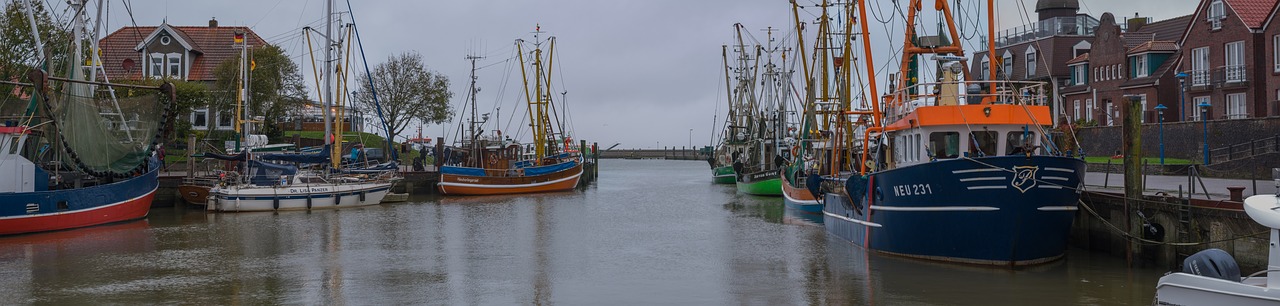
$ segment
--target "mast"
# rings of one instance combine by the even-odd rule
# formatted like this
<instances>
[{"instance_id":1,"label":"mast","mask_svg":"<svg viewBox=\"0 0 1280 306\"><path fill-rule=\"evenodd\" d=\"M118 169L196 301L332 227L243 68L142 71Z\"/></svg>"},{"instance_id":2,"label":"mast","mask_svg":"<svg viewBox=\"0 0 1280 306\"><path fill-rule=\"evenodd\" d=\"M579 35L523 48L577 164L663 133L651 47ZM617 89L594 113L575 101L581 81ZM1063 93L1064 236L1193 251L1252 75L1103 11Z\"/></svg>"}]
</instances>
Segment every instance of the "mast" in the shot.
<instances>
[{"instance_id":1,"label":"mast","mask_svg":"<svg viewBox=\"0 0 1280 306\"><path fill-rule=\"evenodd\" d=\"M335 140L333 136L332 118L331 118L333 95L331 86L333 74L332 75L333 45L332 34L333 22L333 5L332 0L326 1L325 14L326 23L325 36L324 66L323 75L324 80L323 87L323 97L324 104L323 115L325 130L325 145L330 147L331 152L330 161L331 166L336 168L340 161L340 141L337 146L334 146Z\"/></svg>"},{"instance_id":2,"label":"mast","mask_svg":"<svg viewBox=\"0 0 1280 306\"><path fill-rule=\"evenodd\" d=\"M472 152L470 160L473 163L469 166L478 167L482 166L482 162L480 161L482 150L478 143L478 136L476 132L477 116L478 108L476 104L476 95L478 91L476 87L477 78L476 73L476 61L482 57L471 55L464 57L471 62L470 85L469 90L471 109L471 118L469 123L468 136Z\"/></svg>"}]
</instances>

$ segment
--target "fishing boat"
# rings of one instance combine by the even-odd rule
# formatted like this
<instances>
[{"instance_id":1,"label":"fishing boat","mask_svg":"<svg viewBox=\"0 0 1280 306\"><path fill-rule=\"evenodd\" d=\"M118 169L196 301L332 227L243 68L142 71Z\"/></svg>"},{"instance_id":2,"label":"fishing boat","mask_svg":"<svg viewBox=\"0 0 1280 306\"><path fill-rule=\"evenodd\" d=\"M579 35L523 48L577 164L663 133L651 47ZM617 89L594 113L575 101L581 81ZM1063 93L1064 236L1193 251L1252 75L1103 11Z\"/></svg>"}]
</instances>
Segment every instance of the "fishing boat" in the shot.
<instances>
[{"instance_id":1,"label":"fishing boat","mask_svg":"<svg viewBox=\"0 0 1280 306\"><path fill-rule=\"evenodd\" d=\"M389 169L343 169L339 150L331 149L340 146L333 139L341 139L342 123L331 118L343 118L342 114L330 115L331 110L344 108L346 94L335 94L331 87L344 88L347 78L336 75L334 71L350 71L340 64L335 70L332 64L342 62L333 58L334 54L343 54L330 48L325 48L323 95L326 144L317 153L279 154L252 154L247 148L234 155L206 154L212 158L236 162L242 171L232 172L220 178L218 185L210 189L207 211L230 212L329 209L375 205L380 204L398 178L393 163ZM240 105L247 97L244 80L249 70L248 61L242 61L240 67L242 79L238 90L237 109L244 108L242 114L249 114L248 104ZM238 118L237 132L242 134L242 139L249 139L253 121L243 119L244 115ZM326 32L333 30L333 2L326 3ZM345 34L336 36L325 33L326 46L343 45L331 38L349 36ZM242 45L242 59L247 52L247 45ZM354 31L354 27L344 27L348 31Z\"/></svg>"},{"instance_id":2,"label":"fishing boat","mask_svg":"<svg viewBox=\"0 0 1280 306\"><path fill-rule=\"evenodd\" d=\"M1156 286L1156 294L1155 305L1275 305L1280 304L1280 249L1276 249L1280 242L1280 194L1270 195L1254 195L1245 199L1243 207L1246 213L1253 221L1270 228L1270 246L1266 270L1242 278L1239 266L1230 254L1220 249L1207 249L1186 258L1181 271L1168 274L1160 278ZM1280 190L1280 168L1273 169L1273 179Z\"/></svg>"},{"instance_id":3,"label":"fishing boat","mask_svg":"<svg viewBox=\"0 0 1280 306\"><path fill-rule=\"evenodd\" d=\"M987 265L1018 266L1048 262L1062 257L1080 196L1078 189L1085 173L1085 161L1057 149L1050 132L1049 85L1043 82L999 81L994 73L984 81L966 74L964 53L946 2L935 3L947 31L925 36L915 31L922 0L912 0L909 8L902 58L902 72L897 74L895 90L881 98L874 81L869 84L870 109L847 109L837 119L828 162L832 174L823 176L824 223L829 232L864 248L895 255L950 262ZM872 60L866 22L864 3L858 2L858 19L849 12L847 25L861 24L864 53L859 56L871 64ZM934 83L919 83L916 74L923 60L936 60L938 81ZM875 80L872 65L866 65L869 78Z\"/></svg>"},{"instance_id":4,"label":"fishing boat","mask_svg":"<svg viewBox=\"0 0 1280 306\"><path fill-rule=\"evenodd\" d=\"M4 81L5 85L18 85L30 98L25 113L0 123L0 195L0 236L70 229L140 219L147 215L158 186L157 172L161 164L154 152L172 126L174 93L172 85L167 83L159 87L113 84L107 80L97 55L96 34L89 31L86 0L69 2L74 22L71 26L74 36L69 46L49 47L56 52L68 52L62 59L46 58L39 51L34 55L39 68L65 64L69 75L64 77L51 76L43 70L33 68L27 75L28 83ZM35 50L45 50L40 34L33 31ZM116 87L131 87L129 91L116 92ZM85 50L90 52L91 60L85 60ZM24 0L16 5L32 5Z\"/></svg>"},{"instance_id":5,"label":"fishing boat","mask_svg":"<svg viewBox=\"0 0 1280 306\"><path fill-rule=\"evenodd\" d=\"M735 175L735 183L739 192L753 195L778 196L782 194L778 172L784 161L782 154L786 149L782 131L786 125L786 105L790 90L790 70L785 67L786 50L781 42L775 45L772 28L766 29L767 45L747 45L743 39L743 24L735 24L734 66L730 67L725 53L726 85L730 100L730 111L719 155L727 157ZM782 64L774 63L774 57L782 56ZM716 176L728 172L717 169Z\"/></svg>"},{"instance_id":6,"label":"fishing boat","mask_svg":"<svg viewBox=\"0 0 1280 306\"><path fill-rule=\"evenodd\" d=\"M503 137L498 130L486 136L479 129L489 117L477 115L475 61L480 57L468 56L472 62L471 83L469 92L471 116L465 136L460 138L458 145L448 148L445 159L446 163L440 169L439 191L445 195L482 195L534 193L572 190L577 186L583 171L583 161L579 150L574 146L561 117L557 116L554 123L551 117L553 113L553 89L551 85L555 46L555 36L542 40L539 35L543 33L538 26L534 33L533 49L528 54L532 63L526 63L523 40L516 40L516 50L524 80L523 90L532 123L532 143L526 146L513 139ZM531 77L525 69L529 64L534 68ZM547 53L544 57L542 46L548 44Z\"/></svg>"}]
</instances>

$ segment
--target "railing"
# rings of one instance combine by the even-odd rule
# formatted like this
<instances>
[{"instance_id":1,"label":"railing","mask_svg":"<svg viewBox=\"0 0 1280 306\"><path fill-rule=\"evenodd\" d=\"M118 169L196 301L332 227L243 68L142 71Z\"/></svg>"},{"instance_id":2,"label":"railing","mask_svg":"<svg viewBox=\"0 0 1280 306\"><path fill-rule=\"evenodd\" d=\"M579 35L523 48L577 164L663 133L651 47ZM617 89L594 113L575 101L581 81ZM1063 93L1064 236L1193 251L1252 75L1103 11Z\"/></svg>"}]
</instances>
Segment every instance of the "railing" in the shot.
<instances>
[{"instance_id":1,"label":"railing","mask_svg":"<svg viewBox=\"0 0 1280 306\"><path fill-rule=\"evenodd\" d=\"M1280 135L1254 140L1249 142L1226 146L1226 147L1215 149L1210 150L1211 163L1218 163L1231 161L1248 158L1258 155L1280 152Z\"/></svg>"},{"instance_id":2,"label":"railing","mask_svg":"<svg viewBox=\"0 0 1280 306\"><path fill-rule=\"evenodd\" d=\"M1219 67L1215 73L1215 80L1220 73L1224 82L1229 83L1243 82L1247 80L1247 68L1243 65L1229 65L1227 66Z\"/></svg>"},{"instance_id":3,"label":"railing","mask_svg":"<svg viewBox=\"0 0 1280 306\"><path fill-rule=\"evenodd\" d=\"M1028 105L1048 106L1050 94L1050 86L1046 82L1023 81L971 81L967 82L941 83L923 83L908 87L918 94L910 94L911 90L899 90L893 94L892 100L886 101L886 117L891 123L912 112L918 107L938 105L938 100L944 98L950 99L938 91L945 86L954 86L958 88L955 97L957 105L965 105L982 103ZM980 91L971 93L966 91L970 88L984 88ZM986 88L995 88L994 92L988 93Z\"/></svg>"},{"instance_id":4,"label":"railing","mask_svg":"<svg viewBox=\"0 0 1280 306\"><path fill-rule=\"evenodd\" d=\"M996 36L996 47L1000 48L1021 43L1059 35L1073 35L1088 36L1094 34L1094 30L1099 24L1098 20L1090 16L1081 15L1070 17L1056 17L1000 31ZM986 45L984 41L983 47L984 51Z\"/></svg>"},{"instance_id":5,"label":"railing","mask_svg":"<svg viewBox=\"0 0 1280 306\"><path fill-rule=\"evenodd\" d=\"M1206 69L1202 69L1200 70L1191 70L1191 86L1208 86L1211 79L1210 75L1210 71Z\"/></svg>"}]
</instances>

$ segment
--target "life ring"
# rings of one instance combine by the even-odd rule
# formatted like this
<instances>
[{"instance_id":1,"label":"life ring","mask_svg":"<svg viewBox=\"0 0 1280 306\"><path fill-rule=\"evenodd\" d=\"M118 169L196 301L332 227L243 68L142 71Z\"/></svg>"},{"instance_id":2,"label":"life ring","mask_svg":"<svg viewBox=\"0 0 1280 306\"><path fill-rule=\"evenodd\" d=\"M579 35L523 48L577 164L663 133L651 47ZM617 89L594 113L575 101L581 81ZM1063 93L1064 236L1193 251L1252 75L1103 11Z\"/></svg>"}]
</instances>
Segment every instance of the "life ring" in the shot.
<instances>
[{"instance_id":1,"label":"life ring","mask_svg":"<svg viewBox=\"0 0 1280 306\"><path fill-rule=\"evenodd\" d=\"M791 152L793 157L798 157L799 155L799 146L793 146Z\"/></svg>"},{"instance_id":2,"label":"life ring","mask_svg":"<svg viewBox=\"0 0 1280 306\"><path fill-rule=\"evenodd\" d=\"M498 157L497 157L496 153L489 153L488 158L490 166L491 165L495 165L497 162Z\"/></svg>"}]
</instances>

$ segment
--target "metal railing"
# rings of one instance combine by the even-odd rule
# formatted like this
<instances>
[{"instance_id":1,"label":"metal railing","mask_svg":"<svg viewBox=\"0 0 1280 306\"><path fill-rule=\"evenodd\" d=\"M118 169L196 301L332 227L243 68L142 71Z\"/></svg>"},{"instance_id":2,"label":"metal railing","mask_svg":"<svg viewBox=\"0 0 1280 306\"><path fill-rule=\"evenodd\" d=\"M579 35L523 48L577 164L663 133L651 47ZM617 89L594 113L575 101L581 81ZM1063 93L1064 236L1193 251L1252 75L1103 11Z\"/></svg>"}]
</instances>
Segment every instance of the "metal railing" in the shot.
<instances>
[{"instance_id":1,"label":"metal railing","mask_svg":"<svg viewBox=\"0 0 1280 306\"><path fill-rule=\"evenodd\" d=\"M1215 80L1220 75L1222 76L1221 81L1228 83L1242 82L1247 81L1247 68L1243 65L1230 65L1219 67L1215 72Z\"/></svg>"},{"instance_id":2,"label":"metal railing","mask_svg":"<svg viewBox=\"0 0 1280 306\"><path fill-rule=\"evenodd\" d=\"M1202 69L1198 70L1190 70L1191 82L1191 86L1208 86L1211 79L1211 75L1209 69Z\"/></svg>"},{"instance_id":3,"label":"metal railing","mask_svg":"<svg viewBox=\"0 0 1280 306\"><path fill-rule=\"evenodd\" d=\"M957 93L956 100L959 105L967 105L983 103L1045 106L1050 102L1051 89L1048 83L1031 81L988 81L979 80L975 81L946 83L922 83L894 92L892 100L886 102L886 117L891 123L914 111L917 107L932 106L937 106L939 98L944 98L940 89L945 86L955 86L959 88ZM986 88L995 88L994 92L988 93ZM965 89L980 89L972 93Z\"/></svg>"},{"instance_id":4,"label":"metal railing","mask_svg":"<svg viewBox=\"0 0 1280 306\"><path fill-rule=\"evenodd\" d=\"M1000 48L1043 38L1061 35L1070 35L1089 36L1094 34L1094 30L1099 24L1098 19L1085 15L1068 17L1056 17L1000 31L996 35L996 48ZM985 41L982 45L985 52Z\"/></svg>"},{"instance_id":5,"label":"metal railing","mask_svg":"<svg viewBox=\"0 0 1280 306\"><path fill-rule=\"evenodd\" d=\"M1280 152L1280 135L1259 139L1247 142L1210 150L1210 163L1219 163L1249 158L1258 155Z\"/></svg>"}]
</instances>

